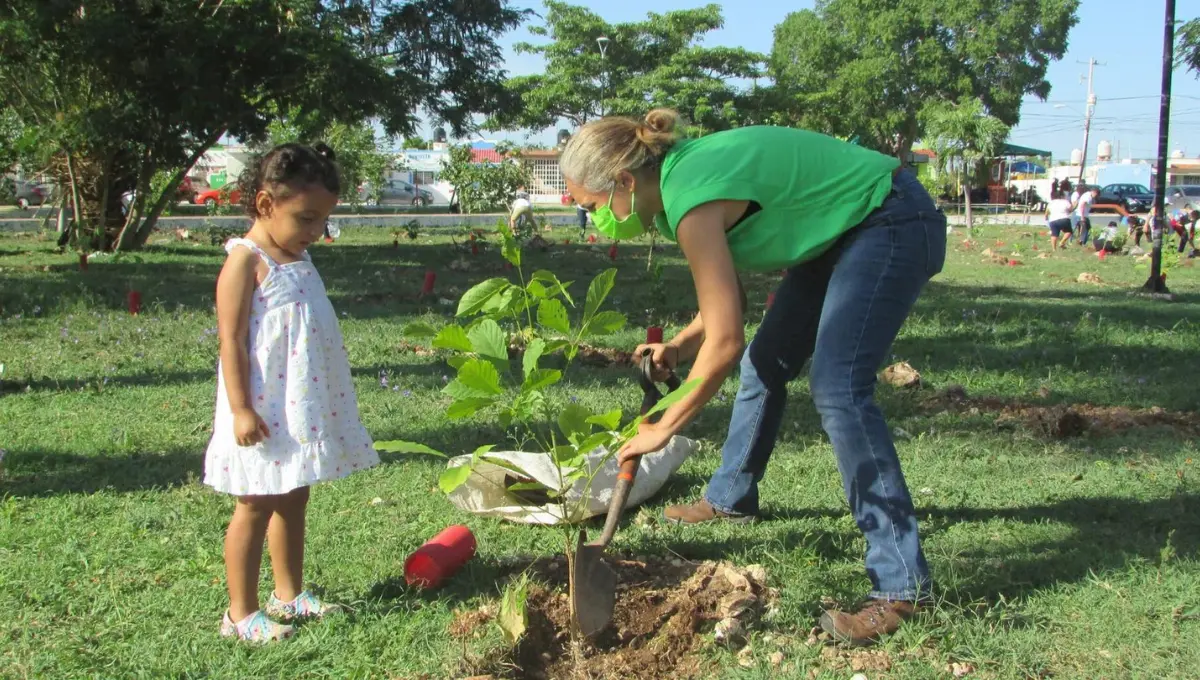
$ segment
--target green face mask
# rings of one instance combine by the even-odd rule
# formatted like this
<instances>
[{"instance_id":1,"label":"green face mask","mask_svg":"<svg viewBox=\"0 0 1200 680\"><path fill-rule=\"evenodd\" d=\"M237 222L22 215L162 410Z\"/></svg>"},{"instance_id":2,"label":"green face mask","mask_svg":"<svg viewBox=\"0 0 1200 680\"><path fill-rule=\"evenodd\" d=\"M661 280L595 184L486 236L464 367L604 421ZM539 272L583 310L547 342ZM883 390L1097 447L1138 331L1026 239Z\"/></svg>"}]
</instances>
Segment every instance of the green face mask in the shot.
<instances>
[{"instance_id":1,"label":"green face mask","mask_svg":"<svg viewBox=\"0 0 1200 680\"><path fill-rule=\"evenodd\" d=\"M597 208L592 214L592 221L601 233L611 238L619 240L629 239L641 235L646 230L636 210L636 194L631 194L631 213L623 220L618 220L613 213L611 206L615 190L611 194L607 205Z\"/></svg>"}]
</instances>

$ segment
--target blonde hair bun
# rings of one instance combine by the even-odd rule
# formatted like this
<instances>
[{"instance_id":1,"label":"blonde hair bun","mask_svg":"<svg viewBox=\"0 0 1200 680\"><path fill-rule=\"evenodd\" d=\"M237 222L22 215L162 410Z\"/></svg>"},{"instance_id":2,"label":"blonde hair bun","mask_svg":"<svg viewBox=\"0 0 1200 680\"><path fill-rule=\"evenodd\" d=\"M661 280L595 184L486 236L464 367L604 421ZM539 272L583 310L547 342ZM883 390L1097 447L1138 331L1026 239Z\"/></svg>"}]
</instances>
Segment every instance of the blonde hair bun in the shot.
<instances>
[{"instance_id":1,"label":"blonde hair bun","mask_svg":"<svg viewBox=\"0 0 1200 680\"><path fill-rule=\"evenodd\" d=\"M682 121L678 113L670 109L661 108L650 111L642 121L630 118L608 117L588 123L571 138L560 157L560 167L564 176L596 191L607 190L621 171L635 172L660 165L667 153L679 140Z\"/></svg>"}]
</instances>

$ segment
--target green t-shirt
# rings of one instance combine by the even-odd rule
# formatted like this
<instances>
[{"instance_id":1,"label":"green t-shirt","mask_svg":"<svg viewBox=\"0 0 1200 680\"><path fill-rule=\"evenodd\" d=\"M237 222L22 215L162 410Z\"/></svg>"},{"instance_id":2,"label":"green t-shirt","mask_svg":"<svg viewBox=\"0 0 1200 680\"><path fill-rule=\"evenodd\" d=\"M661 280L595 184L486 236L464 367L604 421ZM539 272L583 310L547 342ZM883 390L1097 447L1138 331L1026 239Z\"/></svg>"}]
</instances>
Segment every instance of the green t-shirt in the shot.
<instances>
[{"instance_id":1,"label":"green t-shirt","mask_svg":"<svg viewBox=\"0 0 1200 680\"><path fill-rule=\"evenodd\" d=\"M890 194L893 171L900 165L898 159L818 133L783 127L755 126L720 132L693 140L681 141L667 153L661 172L661 191L666 214L655 217L656 227L673 242L680 219L695 207L717 200L745 200L757 203L761 209L730 229L726 235L735 265L739 270L770 271L809 261L827 250L841 235L864 220Z\"/></svg>"}]
</instances>

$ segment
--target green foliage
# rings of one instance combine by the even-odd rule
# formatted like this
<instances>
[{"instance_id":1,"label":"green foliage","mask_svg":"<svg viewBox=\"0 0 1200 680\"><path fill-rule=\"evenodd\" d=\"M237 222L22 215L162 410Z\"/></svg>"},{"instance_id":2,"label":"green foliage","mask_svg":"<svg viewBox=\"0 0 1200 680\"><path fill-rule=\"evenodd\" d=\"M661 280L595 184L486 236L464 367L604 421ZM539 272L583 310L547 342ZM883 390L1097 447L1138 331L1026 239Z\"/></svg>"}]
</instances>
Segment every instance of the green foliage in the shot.
<instances>
[{"instance_id":1,"label":"green foliage","mask_svg":"<svg viewBox=\"0 0 1200 680\"><path fill-rule=\"evenodd\" d=\"M1196 18L1185 23L1177 29L1177 61L1185 65L1200 76L1200 18Z\"/></svg>"},{"instance_id":2,"label":"green foliage","mask_svg":"<svg viewBox=\"0 0 1200 680\"><path fill-rule=\"evenodd\" d=\"M438 0L353 0L281 3L276 0L120 2L82 3L13 0L0 9L0 110L13 110L23 126L36 128L44 146L60 159L52 169L59 184L79 198L81 228L110 241L119 229L122 248L144 242L187 169L225 135L248 141L262 140L276 114L296 108L309 112L311 129L323 130L334 121L352 125L375 118L390 135L411 132L423 112L460 132L472 126L472 113L494 114L506 103L498 36L519 24L525 14L502 0L451 4ZM150 179L161 169L175 172L161 196L147 198ZM129 221L122 225L119 197L135 187L139 195Z\"/></svg>"},{"instance_id":3,"label":"green foliage","mask_svg":"<svg viewBox=\"0 0 1200 680\"><path fill-rule=\"evenodd\" d=\"M980 99L989 113L1010 127L1018 123L1022 99L1030 95L1045 99L1051 90L1045 77L1048 64L1064 56L1069 31L1077 23L1078 0L890 0L868 4L858 0L820 0L813 9L791 13L777 28L769 66L789 122L840 136L893 155L905 154L923 134L922 107L940 102Z\"/></svg>"},{"instance_id":4,"label":"green foliage","mask_svg":"<svg viewBox=\"0 0 1200 680\"><path fill-rule=\"evenodd\" d=\"M452 186L462 213L507 212L519 187L528 186L533 179L528 165L517 156L512 145L501 144L496 147L502 159L499 163L473 163L470 145L451 146L448 163L440 173L440 178Z\"/></svg>"},{"instance_id":5,"label":"green foliage","mask_svg":"<svg viewBox=\"0 0 1200 680\"><path fill-rule=\"evenodd\" d=\"M739 48L701 46L704 36L724 26L720 6L713 3L699 8L647 14L645 21L611 24L589 9L554 0L546 1L545 25L530 28L532 34L550 40L543 44L519 43L515 48L518 53L538 55L546 61L545 73L510 78L506 86L523 105L489 121L489 127L547 129L563 118L576 127L604 114L642 116L652 106L674 107L697 126L696 132L719 130L744 123L760 106L757 93L738 87L734 82L759 77L765 56ZM608 37L603 57L596 39Z\"/></svg>"},{"instance_id":6,"label":"green foliage","mask_svg":"<svg viewBox=\"0 0 1200 680\"><path fill-rule=\"evenodd\" d=\"M554 414L550 413L547 391L562 380L564 370L540 367L543 358L561 348L568 366L585 338L618 330L625 325L625 315L601 308L615 285L616 269L609 269L596 276L589 285L578 322L572 325L568 308L576 306L568 291L571 282L562 282L551 272L539 270L527 282L521 269L522 253L519 242L505 223L499 229L504 257L513 264L518 276L517 283L504 278L485 279L466 291L460 298L457 314L467 325L452 324L437 330L425 323L411 323L403 330L408 337L429 339L433 348L451 352L448 362L457 372L442 391L454 400L446 411L446 418L457 421L485 412L494 414L504 428L516 427L513 438L519 448L522 442L534 441L553 459L565 486L581 481L589 485L599 467L589 468L585 461L588 454L604 446L611 453L635 433L643 418L636 418L621 429L622 411L616 410L598 414L577 403L567 403ZM469 478L472 468L486 456L487 449L477 450L468 464L447 468L438 482L443 492L450 493ZM662 400L652 414L668 407L697 386L691 382ZM383 442L381 450L415 450L420 446L403 442ZM509 347L520 349L525 349L519 365L509 360ZM581 508L563 507L563 516L574 517Z\"/></svg>"}]
</instances>

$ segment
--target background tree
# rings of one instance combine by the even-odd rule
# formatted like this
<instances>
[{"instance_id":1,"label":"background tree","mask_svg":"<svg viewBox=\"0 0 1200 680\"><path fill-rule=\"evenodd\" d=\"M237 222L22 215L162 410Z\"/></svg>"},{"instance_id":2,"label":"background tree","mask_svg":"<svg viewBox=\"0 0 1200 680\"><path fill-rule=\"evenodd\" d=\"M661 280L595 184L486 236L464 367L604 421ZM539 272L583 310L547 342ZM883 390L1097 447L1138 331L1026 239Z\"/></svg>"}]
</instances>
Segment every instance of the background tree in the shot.
<instances>
[{"instance_id":1,"label":"background tree","mask_svg":"<svg viewBox=\"0 0 1200 680\"><path fill-rule=\"evenodd\" d=\"M605 113L640 116L653 106L673 106L697 126L709 130L723 129L742 122L742 100L748 89L737 85L737 80L760 77L765 56L739 48L700 46L702 37L724 25L719 5L712 4L701 8L648 14L646 21L610 24L589 9L554 0L546 1L545 25L532 27L530 32L550 39L546 44L518 43L516 52L541 55L546 61L545 73L511 78L507 84L510 93L523 104L491 119L485 126L494 129L548 129L565 119L575 128ZM603 57L596 40L602 37L608 38Z\"/></svg>"},{"instance_id":2,"label":"background tree","mask_svg":"<svg viewBox=\"0 0 1200 680\"><path fill-rule=\"evenodd\" d=\"M418 137L410 136L403 139L403 148L415 150L427 150L431 148L431 141Z\"/></svg>"},{"instance_id":3,"label":"background tree","mask_svg":"<svg viewBox=\"0 0 1200 680\"><path fill-rule=\"evenodd\" d=\"M1179 61L1200 76L1200 17L1185 23L1177 29L1178 38L1177 40Z\"/></svg>"},{"instance_id":4,"label":"background tree","mask_svg":"<svg viewBox=\"0 0 1200 680\"><path fill-rule=\"evenodd\" d=\"M114 242L120 248L143 244L189 168L225 134L243 140L262 139L274 112L299 108L309 112L319 130L334 122L353 124L376 118L390 135L411 132L423 111L460 133L470 126L473 112L494 113L507 101L498 36L519 23L524 15L501 0L448 3L438 0L243 0L219 3L205 0L73 1L11 0L0 6L0 107L12 108L25 126L35 127L57 152L52 171L77 206L77 224L96 246ZM157 196L148 196L151 177L166 168L173 174ZM138 198L126 219L120 217L120 194L136 187Z\"/></svg>"},{"instance_id":5,"label":"background tree","mask_svg":"<svg viewBox=\"0 0 1200 680\"><path fill-rule=\"evenodd\" d=\"M973 228L970 194L973 179L981 163L994 158L1004 144L1010 129L1003 121L987 112L980 99L965 99L957 103L949 103L926 107L923 112L924 142L937 156L936 167L939 172L945 172L954 177L964 196L967 228Z\"/></svg>"},{"instance_id":6,"label":"background tree","mask_svg":"<svg viewBox=\"0 0 1200 680\"><path fill-rule=\"evenodd\" d=\"M906 154L923 132L922 106L971 98L981 100L988 112L1009 127L1018 124L1022 99L1030 94L1045 100L1051 89L1046 77L1047 64L1064 56L1069 31L1077 22L1078 0L875 0L818 0L814 9L791 13L776 29L769 70L782 92L781 105L791 123L856 140L862 144L896 156Z\"/></svg>"},{"instance_id":7,"label":"background tree","mask_svg":"<svg viewBox=\"0 0 1200 680\"><path fill-rule=\"evenodd\" d=\"M450 148L449 160L438 176L451 185L454 192L452 203L457 202L462 213L508 212L518 187L530 185L532 178L529 168L515 153L515 148L506 144L499 144L496 149L502 159L499 163L472 163L472 151L470 145L458 145Z\"/></svg>"}]
</instances>

